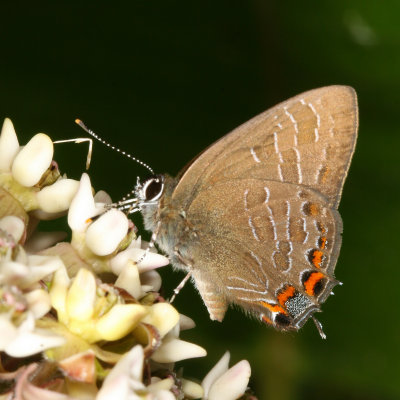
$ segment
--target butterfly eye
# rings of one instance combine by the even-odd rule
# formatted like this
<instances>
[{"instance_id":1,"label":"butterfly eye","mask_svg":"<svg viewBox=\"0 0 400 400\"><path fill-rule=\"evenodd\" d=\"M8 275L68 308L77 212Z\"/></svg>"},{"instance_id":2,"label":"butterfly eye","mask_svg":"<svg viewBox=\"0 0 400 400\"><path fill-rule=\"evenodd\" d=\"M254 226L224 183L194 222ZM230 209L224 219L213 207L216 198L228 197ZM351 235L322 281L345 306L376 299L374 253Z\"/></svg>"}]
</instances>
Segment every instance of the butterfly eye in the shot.
<instances>
[{"instance_id":1,"label":"butterfly eye","mask_svg":"<svg viewBox=\"0 0 400 400\"><path fill-rule=\"evenodd\" d=\"M150 178L145 181L142 188L142 192L144 195L144 199L147 201L153 201L158 200L161 196L163 192L164 186L164 180L162 176L155 176Z\"/></svg>"}]
</instances>

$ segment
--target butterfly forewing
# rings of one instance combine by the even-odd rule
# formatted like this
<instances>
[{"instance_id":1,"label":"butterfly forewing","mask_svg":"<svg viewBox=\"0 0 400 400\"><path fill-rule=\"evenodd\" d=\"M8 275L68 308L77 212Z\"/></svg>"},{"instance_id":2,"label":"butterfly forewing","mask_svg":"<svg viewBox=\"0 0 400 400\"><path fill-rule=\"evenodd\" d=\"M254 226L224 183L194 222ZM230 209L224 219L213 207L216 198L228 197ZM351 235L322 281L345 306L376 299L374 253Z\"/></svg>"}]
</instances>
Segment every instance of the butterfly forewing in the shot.
<instances>
[{"instance_id":1,"label":"butterfly forewing","mask_svg":"<svg viewBox=\"0 0 400 400\"><path fill-rule=\"evenodd\" d=\"M288 100L257 116L225 136L200 155L191 165L183 175L173 195L186 208L199 191L219 181L250 177L299 184L312 188L327 197L328 204L336 206L340 199L341 191L355 146L358 120L356 95L352 88L344 86L331 86L310 91ZM189 197L186 188L189 183L192 189Z\"/></svg>"}]
</instances>

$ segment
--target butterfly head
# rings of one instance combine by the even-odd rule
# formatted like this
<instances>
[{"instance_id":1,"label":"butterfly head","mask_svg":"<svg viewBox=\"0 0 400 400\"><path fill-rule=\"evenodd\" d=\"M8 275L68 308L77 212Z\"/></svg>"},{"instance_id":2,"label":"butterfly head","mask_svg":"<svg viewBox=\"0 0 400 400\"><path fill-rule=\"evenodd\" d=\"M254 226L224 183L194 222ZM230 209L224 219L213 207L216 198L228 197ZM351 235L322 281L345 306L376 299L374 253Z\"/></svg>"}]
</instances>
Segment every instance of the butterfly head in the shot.
<instances>
[{"instance_id":1,"label":"butterfly head","mask_svg":"<svg viewBox=\"0 0 400 400\"><path fill-rule=\"evenodd\" d=\"M153 175L140 182L139 177L135 189L135 196L137 199L138 207L141 212L143 216L146 229L153 231L155 228L157 221L157 212L159 207L159 203L164 193L165 183L165 179L164 175Z\"/></svg>"}]
</instances>

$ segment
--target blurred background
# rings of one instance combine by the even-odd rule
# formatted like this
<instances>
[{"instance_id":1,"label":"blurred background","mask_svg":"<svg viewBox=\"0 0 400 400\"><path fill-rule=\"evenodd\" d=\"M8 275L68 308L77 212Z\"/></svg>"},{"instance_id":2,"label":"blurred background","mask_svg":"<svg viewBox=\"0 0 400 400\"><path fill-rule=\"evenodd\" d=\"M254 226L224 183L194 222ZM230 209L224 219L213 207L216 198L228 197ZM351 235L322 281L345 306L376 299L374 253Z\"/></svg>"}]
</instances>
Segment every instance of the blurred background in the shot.
<instances>
[{"instance_id":1,"label":"blurred background","mask_svg":"<svg viewBox=\"0 0 400 400\"><path fill-rule=\"evenodd\" d=\"M223 323L211 322L199 296L190 284L178 296L175 307L196 320L197 328L182 334L184 339L200 344L208 350L207 358L181 363L187 375L201 379L228 348L232 354L232 363L247 358L252 366L251 385L260 400L367 399L400 399L400 295L399 229L400 147L400 2L395 0L380 2L364 0L303 2L295 1L228 0L212 1L131 0L127 1L78 1L1 2L0 116L12 118L22 145L36 132L45 132L55 140L74 138L86 135L73 122L78 117L105 139L150 164L155 171L175 174L204 148L238 125L277 103L303 91L330 84L352 85L358 91L360 111L359 139L340 207L344 223L343 245L336 270L336 277L345 283L328 300L319 316L328 338L324 342L310 321L299 333L282 334L247 318L238 310L230 310ZM96 142L90 173L94 188L107 190L116 200L132 189L137 176L146 173L142 168ZM84 170L87 145L63 144L56 147L55 159L69 176L78 179ZM183 276L168 267L162 271L167 297Z\"/></svg>"}]
</instances>

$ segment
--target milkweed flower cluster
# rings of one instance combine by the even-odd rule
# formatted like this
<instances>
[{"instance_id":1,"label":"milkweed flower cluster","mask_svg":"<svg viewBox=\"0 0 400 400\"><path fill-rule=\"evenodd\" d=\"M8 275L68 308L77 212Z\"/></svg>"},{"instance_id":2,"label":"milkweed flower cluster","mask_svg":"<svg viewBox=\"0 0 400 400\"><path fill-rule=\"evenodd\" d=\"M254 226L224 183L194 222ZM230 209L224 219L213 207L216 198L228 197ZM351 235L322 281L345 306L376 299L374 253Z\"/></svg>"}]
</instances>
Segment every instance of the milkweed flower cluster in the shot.
<instances>
[{"instance_id":1,"label":"milkweed flower cluster","mask_svg":"<svg viewBox=\"0 0 400 400\"><path fill-rule=\"evenodd\" d=\"M79 181L62 176L53 157L53 142L46 134L38 133L24 147L20 146L11 120L5 119L0 137L0 380L0 399L92 399L103 400L112 398L154 400L187 399L232 400L239 398L250 398L246 391L250 375L250 366L245 359L229 369L229 354L227 352L201 383L186 379L174 369L175 363L182 360L206 356L206 350L199 345L182 340L179 332L196 326L192 319L181 314L160 296L161 278L156 269L169 263L167 258L154 252L145 252L146 244L141 241L132 222L120 211L110 207L111 199L105 192L94 193L89 177L85 172ZM62 241L67 235L61 232L38 232L38 221L58 218L66 215L71 233L71 241Z\"/></svg>"}]
</instances>

